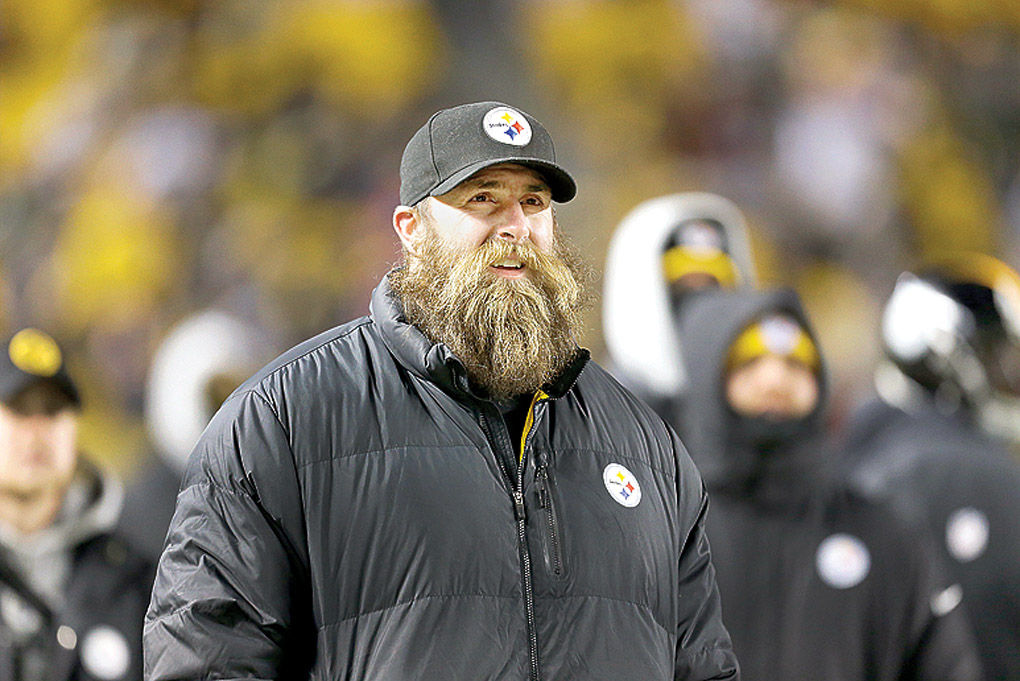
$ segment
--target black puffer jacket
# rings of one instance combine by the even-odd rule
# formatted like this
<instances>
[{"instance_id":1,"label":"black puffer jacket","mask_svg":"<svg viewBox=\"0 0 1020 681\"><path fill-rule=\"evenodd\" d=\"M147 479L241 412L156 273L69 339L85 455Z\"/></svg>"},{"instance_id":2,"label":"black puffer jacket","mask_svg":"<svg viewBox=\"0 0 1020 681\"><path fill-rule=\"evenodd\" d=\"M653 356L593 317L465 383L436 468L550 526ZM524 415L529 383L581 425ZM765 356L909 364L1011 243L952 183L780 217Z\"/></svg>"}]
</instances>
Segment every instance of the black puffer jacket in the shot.
<instances>
[{"instance_id":1,"label":"black puffer jacket","mask_svg":"<svg viewBox=\"0 0 1020 681\"><path fill-rule=\"evenodd\" d=\"M242 386L213 419L192 456L159 570L145 629L146 671L149 679L246 678L264 679L627 680L736 678L736 666L720 616L713 569L702 526L707 501L699 475L677 439L658 418L583 354L535 405L525 426L523 480L509 462L518 455L495 405L472 395L459 360L405 323L385 281L373 295L372 315L332 330L291 350ZM617 472L634 487L626 500L609 477Z\"/></svg>"},{"instance_id":2,"label":"black puffer jacket","mask_svg":"<svg viewBox=\"0 0 1020 681\"><path fill-rule=\"evenodd\" d=\"M780 312L795 318L811 333L796 296L791 291L765 292L706 293L691 302L683 316L684 349L690 381L683 432L711 493L714 505L707 523L727 625L746 680L807 681L959 681L979 678L977 655L960 603L960 589L945 577L930 537L907 525L884 504L837 483L820 439L826 388L823 370L818 407L801 421L786 422L781 429L737 416L726 404L724 375L727 353L741 331L764 316Z\"/></svg>"}]
</instances>

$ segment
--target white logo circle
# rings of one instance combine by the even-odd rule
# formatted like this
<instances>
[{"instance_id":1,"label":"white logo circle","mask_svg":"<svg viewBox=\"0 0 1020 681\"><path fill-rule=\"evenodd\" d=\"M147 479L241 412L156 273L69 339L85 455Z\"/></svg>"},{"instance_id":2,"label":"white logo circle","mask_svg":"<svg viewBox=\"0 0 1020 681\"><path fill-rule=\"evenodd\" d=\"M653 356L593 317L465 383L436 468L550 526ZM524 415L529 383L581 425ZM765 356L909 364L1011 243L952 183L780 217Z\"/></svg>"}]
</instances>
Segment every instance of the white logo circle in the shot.
<instances>
[{"instance_id":1,"label":"white logo circle","mask_svg":"<svg viewBox=\"0 0 1020 681\"><path fill-rule=\"evenodd\" d=\"M506 107L497 107L486 113L483 119L482 126L487 135L491 138L499 142L515 146L526 146L532 139L532 129L526 118L519 111Z\"/></svg>"},{"instance_id":2,"label":"white logo circle","mask_svg":"<svg viewBox=\"0 0 1020 681\"><path fill-rule=\"evenodd\" d=\"M84 668L92 675L101 679L114 680L122 677L128 670L130 663L130 650L123 634L108 626L99 626L89 631L84 638L81 650L81 657Z\"/></svg>"},{"instance_id":3,"label":"white logo circle","mask_svg":"<svg viewBox=\"0 0 1020 681\"><path fill-rule=\"evenodd\" d=\"M612 462L604 468L603 479L606 488L614 500L623 506L630 508L637 506L641 500L641 488L635 476L626 467Z\"/></svg>"},{"instance_id":4,"label":"white logo circle","mask_svg":"<svg viewBox=\"0 0 1020 681\"><path fill-rule=\"evenodd\" d=\"M839 532L828 537L821 542L816 553L816 568L824 582L837 589L846 589L856 586L865 578L870 570L870 554L864 543L855 536Z\"/></svg>"},{"instance_id":5,"label":"white logo circle","mask_svg":"<svg viewBox=\"0 0 1020 681\"><path fill-rule=\"evenodd\" d=\"M951 514L947 521L946 528L946 542L950 553L958 562L969 562L980 556L987 547L989 536L989 524L986 514L972 507L963 507Z\"/></svg>"}]
</instances>

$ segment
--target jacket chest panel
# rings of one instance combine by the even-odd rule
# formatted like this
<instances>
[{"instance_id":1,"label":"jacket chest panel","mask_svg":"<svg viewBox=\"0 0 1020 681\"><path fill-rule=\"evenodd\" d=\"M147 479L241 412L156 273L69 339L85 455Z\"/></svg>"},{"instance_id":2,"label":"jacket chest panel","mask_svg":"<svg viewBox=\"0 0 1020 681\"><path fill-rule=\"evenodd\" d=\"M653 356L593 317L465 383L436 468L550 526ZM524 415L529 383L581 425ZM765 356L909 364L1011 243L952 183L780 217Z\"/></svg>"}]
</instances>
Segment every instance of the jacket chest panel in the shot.
<instances>
[{"instance_id":1,"label":"jacket chest panel","mask_svg":"<svg viewBox=\"0 0 1020 681\"><path fill-rule=\"evenodd\" d=\"M532 474L527 481L529 538L536 561L536 595L541 598L586 594L622 600L645 606L667 621L677 576L677 556L680 550L676 527L676 492L672 479L641 461L594 449L568 449L550 454L547 485L550 501L543 507ZM621 503L620 490L625 484L632 487L631 495L640 493L640 500L632 506ZM619 467L625 479L622 486L618 477L606 481ZM557 550L562 557L558 573L555 559Z\"/></svg>"},{"instance_id":2,"label":"jacket chest panel","mask_svg":"<svg viewBox=\"0 0 1020 681\"><path fill-rule=\"evenodd\" d=\"M806 522L754 515L746 506L718 498L710 510L708 527L718 584L726 613L726 623L746 673L783 670L797 678L806 678L803 669L833 669L832 678L861 678L860 664L868 655L870 636L891 640L897 627L891 622L897 609L876 590L876 582L889 582L891 577L876 570L873 544L857 543L862 534L846 523L817 523L809 528ZM861 562L860 546L866 546L870 556L868 564ZM832 539L848 542L846 546L831 543ZM844 578L843 587L835 586Z\"/></svg>"},{"instance_id":3,"label":"jacket chest panel","mask_svg":"<svg viewBox=\"0 0 1020 681\"><path fill-rule=\"evenodd\" d=\"M313 464L301 470L301 484L306 505L309 556L315 571L312 575L320 616L327 622L382 608L426 595L485 594L518 597L520 585L516 529L512 502L485 458L486 453L467 443L461 445L400 447Z\"/></svg>"}]
</instances>

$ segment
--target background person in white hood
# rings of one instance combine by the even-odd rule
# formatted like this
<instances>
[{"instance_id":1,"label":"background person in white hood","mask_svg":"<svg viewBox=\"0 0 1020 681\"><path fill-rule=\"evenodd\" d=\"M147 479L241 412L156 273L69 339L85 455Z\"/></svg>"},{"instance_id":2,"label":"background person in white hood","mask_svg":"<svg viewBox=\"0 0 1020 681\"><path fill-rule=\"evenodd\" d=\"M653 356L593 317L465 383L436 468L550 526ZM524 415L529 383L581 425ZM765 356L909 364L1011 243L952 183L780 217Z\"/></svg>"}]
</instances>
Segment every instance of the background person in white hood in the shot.
<instances>
[{"instance_id":1,"label":"background person in white hood","mask_svg":"<svg viewBox=\"0 0 1020 681\"><path fill-rule=\"evenodd\" d=\"M153 358L148 375L146 397L146 421L154 453L140 472L128 485L121 525L122 531L155 562L159 558L174 509L181 480L191 451L212 415L240 383L271 357L269 343L260 330L224 311L209 308L180 321L162 341Z\"/></svg>"},{"instance_id":2,"label":"background person in white hood","mask_svg":"<svg viewBox=\"0 0 1020 681\"><path fill-rule=\"evenodd\" d=\"M679 313L694 292L707 289L753 287L757 284L745 217L729 199L710 193L688 192L657 197L640 203L620 222L609 245L604 277L603 331L613 374L673 424L687 384L681 358L681 341L677 325Z\"/></svg>"},{"instance_id":3,"label":"background person in white hood","mask_svg":"<svg viewBox=\"0 0 1020 681\"><path fill-rule=\"evenodd\" d=\"M0 351L0 680L39 681L141 679L141 625L152 581L152 564L140 557L130 545L112 532L121 507L122 487L78 454L77 428L81 405L79 393L66 370L60 348L52 338L37 329L23 329L5 342Z\"/></svg>"}]
</instances>

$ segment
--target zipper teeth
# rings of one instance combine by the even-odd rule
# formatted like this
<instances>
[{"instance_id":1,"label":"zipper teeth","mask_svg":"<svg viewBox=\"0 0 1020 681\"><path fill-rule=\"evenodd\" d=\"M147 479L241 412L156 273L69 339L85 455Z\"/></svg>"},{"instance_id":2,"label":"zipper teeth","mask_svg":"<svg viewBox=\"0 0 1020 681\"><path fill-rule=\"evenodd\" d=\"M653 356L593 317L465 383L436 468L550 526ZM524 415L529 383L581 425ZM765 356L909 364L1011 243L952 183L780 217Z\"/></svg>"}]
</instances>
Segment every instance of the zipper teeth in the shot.
<instances>
[{"instance_id":1,"label":"zipper teeth","mask_svg":"<svg viewBox=\"0 0 1020 681\"><path fill-rule=\"evenodd\" d=\"M562 559L558 534L558 527L551 487L551 481L546 464L542 462L536 472L536 482L539 489L539 505L545 512L549 540L546 555L547 561L551 563L551 569L554 575L558 577L562 574Z\"/></svg>"},{"instance_id":2,"label":"zipper teeth","mask_svg":"<svg viewBox=\"0 0 1020 681\"><path fill-rule=\"evenodd\" d=\"M551 486L551 481L548 475L548 469L546 464L542 463L536 475L541 474L545 479L547 505L546 510L547 523L550 534L550 541L553 554L553 574L559 577L562 573L562 560L559 543L558 532ZM533 432L534 428L530 428L526 433L522 445L522 462ZM531 406L530 420L533 427L535 410L544 399L538 399L537 395Z\"/></svg>"},{"instance_id":3,"label":"zipper teeth","mask_svg":"<svg viewBox=\"0 0 1020 681\"><path fill-rule=\"evenodd\" d=\"M497 464L502 472L506 480L509 484L512 490L514 485L514 481L502 458L494 450L493 453L497 460ZM484 434L491 447L495 440L489 426L488 421L484 414L480 412L480 421Z\"/></svg>"},{"instance_id":4,"label":"zipper teeth","mask_svg":"<svg viewBox=\"0 0 1020 681\"><path fill-rule=\"evenodd\" d=\"M550 535L553 554L553 573L558 576L562 573L562 565L558 534L558 530L552 497L551 490L548 493L548 499L547 518Z\"/></svg>"},{"instance_id":5,"label":"zipper teeth","mask_svg":"<svg viewBox=\"0 0 1020 681\"><path fill-rule=\"evenodd\" d=\"M526 529L525 519L518 520L520 544L522 552L525 587L525 599L529 630L530 648L531 678L535 681L540 681L538 651L537 628L535 621L534 608L534 598L532 582L531 560L525 533ZM518 473L518 494L523 504L523 480L527 449L534 432L535 414L538 405L544 397L544 393L538 392L534 397L530 406L521 448Z\"/></svg>"},{"instance_id":6,"label":"zipper teeth","mask_svg":"<svg viewBox=\"0 0 1020 681\"><path fill-rule=\"evenodd\" d=\"M517 517L519 549L519 555L522 566L523 587L526 613L526 619L529 642L530 681L540 681L537 632L534 610L534 599L530 553L527 546L526 519L523 515ZM524 509L523 482L524 454L528 438L526 435L522 451L517 475L513 477L497 454L498 463L509 485L515 506L515 516L517 507ZM495 439L489 427L488 420L484 413L480 413L482 428L490 444L494 443Z\"/></svg>"},{"instance_id":7,"label":"zipper teeth","mask_svg":"<svg viewBox=\"0 0 1020 681\"><path fill-rule=\"evenodd\" d=\"M532 681L539 681L538 643L534 610L534 599L532 582L531 563L526 541L526 522L523 518L518 521L518 529L522 558L526 613L530 646L529 654Z\"/></svg>"}]
</instances>

